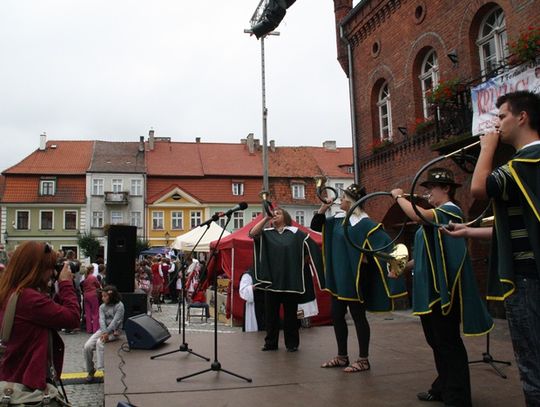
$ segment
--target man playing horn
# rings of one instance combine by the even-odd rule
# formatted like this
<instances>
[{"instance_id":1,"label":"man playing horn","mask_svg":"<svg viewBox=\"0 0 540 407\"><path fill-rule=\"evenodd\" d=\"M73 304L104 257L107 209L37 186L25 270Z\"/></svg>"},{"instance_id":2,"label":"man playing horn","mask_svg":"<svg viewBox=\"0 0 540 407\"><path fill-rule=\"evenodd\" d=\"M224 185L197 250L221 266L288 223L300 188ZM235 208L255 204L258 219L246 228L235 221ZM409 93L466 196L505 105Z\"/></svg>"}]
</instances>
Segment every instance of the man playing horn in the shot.
<instances>
[{"instance_id":1,"label":"man playing horn","mask_svg":"<svg viewBox=\"0 0 540 407\"><path fill-rule=\"evenodd\" d=\"M462 325L464 334L473 336L487 333L493 328L493 322L487 311L486 307L479 295L477 285L474 277L465 239L453 239L442 234L439 229L430 224L422 224L415 235L413 258L414 263L413 286L413 313L420 316L425 338L433 352L438 375L427 392L417 393L418 399L425 401L444 401L445 405L465 407L471 406L471 391L467 353L460 334L460 321ZM453 202L456 189L460 184L456 183L452 172L445 168L433 168L428 171L427 180L421 184L429 191L429 202L435 209L417 208L426 220L441 224L462 223L463 217L461 209ZM404 198L402 189L395 189L391 192L397 203L410 219L419 223L423 223L423 219L416 214L411 202Z\"/></svg>"}]
</instances>

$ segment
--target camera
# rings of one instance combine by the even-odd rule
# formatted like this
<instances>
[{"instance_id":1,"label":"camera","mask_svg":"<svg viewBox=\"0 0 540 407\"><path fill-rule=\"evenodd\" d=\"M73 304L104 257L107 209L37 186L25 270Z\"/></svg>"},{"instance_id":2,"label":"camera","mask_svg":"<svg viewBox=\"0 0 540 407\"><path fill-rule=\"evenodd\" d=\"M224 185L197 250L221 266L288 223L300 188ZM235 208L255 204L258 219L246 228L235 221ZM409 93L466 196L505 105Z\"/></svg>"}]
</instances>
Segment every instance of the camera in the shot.
<instances>
[{"instance_id":1,"label":"camera","mask_svg":"<svg viewBox=\"0 0 540 407\"><path fill-rule=\"evenodd\" d=\"M77 262L72 261L68 261L68 264L70 269L72 273L76 273L79 272L80 266ZM64 266L64 262L67 261L63 258L59 258L56 263L55 266L55 272L60 273Z\"/></svg>"}]
</instances>

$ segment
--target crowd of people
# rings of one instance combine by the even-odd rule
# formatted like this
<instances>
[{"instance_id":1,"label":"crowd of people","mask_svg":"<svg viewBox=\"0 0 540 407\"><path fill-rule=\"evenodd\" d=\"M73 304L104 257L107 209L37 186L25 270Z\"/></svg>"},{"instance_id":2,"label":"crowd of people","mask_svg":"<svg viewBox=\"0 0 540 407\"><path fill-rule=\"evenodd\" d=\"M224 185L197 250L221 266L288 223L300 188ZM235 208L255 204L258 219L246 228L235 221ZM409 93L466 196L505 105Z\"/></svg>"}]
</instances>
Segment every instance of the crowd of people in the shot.
<instances>
[{"instance_id":1,"label":"crowd of people","mask_svg":"<svg viewBox=\"0 0 540 407\"><path fill-rule=\"evenodd\" d=\"M461 335L484 335L492 329L493 322L479 293L468 251L466 238L492 239L489 274L488 299L505 301L508 324L527 406L540 406L540 257L540 97L530 92L518 91L501 96L497 101L499 123L494 131L481 137L481 151L471 181L471 194L478 199L492 199L496 221L493 227L474 228L463 225L464 215L455 198L458 185L451 170L442 167L430 169L422 186L427 190L430 209L414 207L401 188L392 189L391 194L402 211L419 226L415 236L412 260L402 272L412 272L412 306L414 314L419 315L427 345L432 349L437 375L428 390L417 393L419 401L442 401L447 406L470 407L472 400L467 353ZM392 311L395 299L407 294L402 275L387 267L387 260L357 249L345 238L345 225L355 245L368 249L388 248L390 239L380 224L372 220L360 205L346 217L352 206L367 193L361 186L354 184L343 190L339 214L326 217L331 201L324 202L310 224L313 230L322 231L323 247L322 251L307 233L292 225L291 216L282 208L277 208L260 220L250 231L255 251L253 267L242 277L241 294L249 302L255 302L255 293L264 293L264 316L245 322L250 330L267 329L262 351L277 351L279 347L280 311L283 307L284 344L288 352L298 352L300 345L298 306L315 302L313 279L332 295L332 312L337 354L322 362L321 368L341 368L346 374L370 371L369 348L371 332L365 311ZM72 331L84 327L91 336L83 347L89 382L93 380L96 370L103 369L104 344L119 338L124 317L124 305L116 288L108 284L103 260L81 267L73 252L57 253L48 243L30 241L20 244L8 258L0 247L0 381L24 386L27 391L42 390L61 398L55 386L62 371L63 345L58 330ZM157 309L166 300L173 303L199 292L200 274L205 265L189 257L184 260L163 256L155 256L136 262L135 289L145 293ZM517 152L506 165L493 169L493 160L499 143L511 144ZM348 349L347 311L351 313L358 341L358 357L351 361ZM186 271L185 291L180 273L184 267Z\"/></svg>"}]
</instances>

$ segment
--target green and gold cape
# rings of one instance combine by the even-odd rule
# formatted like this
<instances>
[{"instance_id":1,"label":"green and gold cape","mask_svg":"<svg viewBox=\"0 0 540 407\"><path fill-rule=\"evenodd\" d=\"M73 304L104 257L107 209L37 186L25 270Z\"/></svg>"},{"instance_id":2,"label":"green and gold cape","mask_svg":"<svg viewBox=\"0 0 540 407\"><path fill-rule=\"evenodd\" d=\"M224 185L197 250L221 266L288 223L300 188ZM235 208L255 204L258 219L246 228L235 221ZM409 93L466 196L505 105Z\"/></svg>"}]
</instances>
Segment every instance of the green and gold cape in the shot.
<instances>
[{"instance_id":1,"label":"green and gold cape","mask_svg":"<svg viewBox=\"0 0 540 407\"><path fill-rule=\"evenodd\" d=\"M420 227L416 233L413 256L414 260L413 295L413 314L420 315L431 313L434 304L440 303L443 315L448 315L457 300L461 308L461 317L463 333L472 336L486 334L493 328L493 321L487 310L484 302L480 297L467 248L466 240L462 238L455 238L445 235L436 227L429 225L425 225ZM445 204L433 210L436 223L447 224L451 221L455 223L463 223L463 216L460 208L452 204Z\"/></svg>"}]
</instances>

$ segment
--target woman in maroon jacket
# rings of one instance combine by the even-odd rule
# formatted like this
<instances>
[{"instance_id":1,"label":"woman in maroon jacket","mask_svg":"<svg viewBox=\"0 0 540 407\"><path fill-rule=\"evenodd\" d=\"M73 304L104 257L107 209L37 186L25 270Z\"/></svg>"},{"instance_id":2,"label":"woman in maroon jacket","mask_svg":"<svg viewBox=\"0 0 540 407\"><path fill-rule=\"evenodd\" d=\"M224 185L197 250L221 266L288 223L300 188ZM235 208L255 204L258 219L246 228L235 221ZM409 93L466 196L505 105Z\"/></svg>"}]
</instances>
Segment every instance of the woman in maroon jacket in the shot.
<instances>
[{"instance_id":1,"label":"woman in maroon jacket","mask_svg":"<svg viewBox=\"0 0 540 407\"><path fill-rule=\"evenodd\" d=\"M0 279L0 324L2 323L7 302L13 292L19 293L12 332L0 367L0 381L4 381L23 384L32 389L45 390L48 371L49 332L52 334L53 346L53 361L57 376L60 377L63 361L64 345L56 330L63 328L74 329L79 327L80 311L72 280L72 275L67 261L58 276L58 303L53 301L48 294L58 254L46 243L29 241L20 245L15 251L5 272Z\"/></svg>"}]
</instances>

